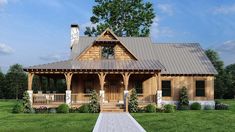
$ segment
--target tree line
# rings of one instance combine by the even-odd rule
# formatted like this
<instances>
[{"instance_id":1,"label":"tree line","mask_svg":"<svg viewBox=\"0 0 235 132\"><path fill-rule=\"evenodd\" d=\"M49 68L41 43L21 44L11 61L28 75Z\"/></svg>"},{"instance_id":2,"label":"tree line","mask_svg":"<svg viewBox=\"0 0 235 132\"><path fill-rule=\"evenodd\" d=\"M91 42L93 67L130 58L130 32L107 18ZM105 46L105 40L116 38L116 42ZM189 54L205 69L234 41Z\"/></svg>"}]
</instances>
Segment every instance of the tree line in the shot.
<instances>
[{"instance_id":1,"label":"tree line","mask_svg":"<svg viewBox=\"0 0 235 132\"><path fill-rule=\"evenodd\" d=\"M215 77L214 88L214 94L216 99L220 99L222 98L226 99L230 99L234 98L235 94L235 64L227 65L229 66L224 66L224 63L220 58L217 52L213 50L209 49L205 51L205 52L208 57L209 58L216 69L218 73ZM10 67L6 74L3 74L0 69L0 98L3 99L22 99L24 91L28 90L27 89L27 76L26 72L23 71L23 67L19 64L17 64L10 66ZM51 78L44 77L34 76L33 83L33 90L36 91L44 91L42 92L51 91L55 91L64 93L66 88L66 84L64 79L58 79L55 83L55 80Z\"/></svg>"},{"instance_id":2,"label":"tree line","mask_svg":"<svg viewBox=\"0 0 235 132\"><path fill-rule=\"evenodd\" d=\"M28 78L26 72L23 71L23 66L19 64L15 64L11 66L10 67L6 74L2 74L4 73L0 70L0 99L22 99L23 95L23 94L27 89L28 82L27 81ZM36 75L35 74L33 81L32 87L34 91L34 92L39 91L44 91L42 92L51 91L49 92L56 91L62 93L64 93L66 88L66 84L64 79L57 79L56 82L51 78L49 78L45 76L40 77Z\"/></svg>"}]
</instances>

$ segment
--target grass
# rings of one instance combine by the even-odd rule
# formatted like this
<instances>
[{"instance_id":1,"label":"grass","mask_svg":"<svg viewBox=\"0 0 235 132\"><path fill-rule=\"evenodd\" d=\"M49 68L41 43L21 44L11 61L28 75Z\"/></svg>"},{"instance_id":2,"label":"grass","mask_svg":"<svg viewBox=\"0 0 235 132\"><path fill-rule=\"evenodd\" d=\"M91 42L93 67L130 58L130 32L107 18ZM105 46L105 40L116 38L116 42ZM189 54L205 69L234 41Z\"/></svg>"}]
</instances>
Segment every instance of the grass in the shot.
<instances>
[{"instance_id":1,"label":"grass","mask_svg":"<svg viewBox=\"0 0 235 132\"><path fill-rule=\"evenodd\" d=\"M135 113L131 115L143 126L146 131L151 132L157 132L155 131L163 132L167 131L168 132L189 132L187 131L196 132L204 132L204 131L208 132L212 131L213 132L223 132L221 131L231 132L235 130L235 100L221 100L221 102L226 103L230 105L230 110L207 110L191 111L193 110L185 111L178 111L174 113Z\"/></svg>"},{"instance_id":2,"label":"grass","mask_svg":"<svg viewBox=\"0 0 235 132\"><path fill-rule=\"evenodd\" d=\"M0 132L39 132L37 131L44 132L65 132L63 131L72 132L85 132L92 131L93 128L95 124L98 114L77 113L63 114L13 114L12 115L11 110L16 101L12 100L0 100Z\"/></svg>"}]
</instances>

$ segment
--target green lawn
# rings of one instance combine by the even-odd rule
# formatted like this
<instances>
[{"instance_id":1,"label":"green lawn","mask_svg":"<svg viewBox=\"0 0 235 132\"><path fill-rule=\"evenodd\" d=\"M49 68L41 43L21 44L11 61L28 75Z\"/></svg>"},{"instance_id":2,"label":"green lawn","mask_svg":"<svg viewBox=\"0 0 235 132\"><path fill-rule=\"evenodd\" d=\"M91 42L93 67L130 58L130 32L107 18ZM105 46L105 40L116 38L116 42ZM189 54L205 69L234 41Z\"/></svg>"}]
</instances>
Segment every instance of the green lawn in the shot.
<instances>
[{"instance_id":1,"label":"green lawn","mask_svg":"<svg viewBox=\"0 0 235 132\"><path fill-rule=\"evenodd\" d=\"M220 111L215 110L205 111L178 111L174 113L152 113L154 114L146 113L138 113L132 114L137 121L149 132L164 131L179 131L177 132L188 131L198 131L202 132L207 131L225 131L227 132L235 130L235 100L223 100L224 103L230 104L231 108L230 110ZM98 114L83 114L79 113L63 114L12 114L11 111L12 107L15 102L14 100L0 100L0 132L15 132L13 131L22 132L38 132L36 131L45 132L49 132L53 131L58 132L65 132L63 131L71 132L75 131L80 132L92 131L96 121Z\"/></svg>"},{"instance_id":2,"label":"green lawn","mask_svg":"<svg viewBox=\"0 0 235 132\"><path fill-rule=\"evenodd\" d=\"M63 131L72 132L83 132L92 131L96 121L98 114L84 114L80 113L60 114L12 114L11 111L13 105L14 105L15 101L13 99L12 101L8 100L9 101L0 100L0 132L34 132L40 131L41 132L65 132Z\"/></svg>"},{"instance_id":3,"label":"green lawn","mask_svg":"<svg viewBox=\"0 0 235 132\"><path fill-rule=\"evenodd\" d=\"M175 131L182 132L190 132L188 131L195 132L206 132L210 131L217 132L230 132L235 131L235 100L222 100L222 102L229 104L230 104L231 108L230 110L219 110L221 111L216 110L204 111L206 110L196 111L178 111L174 113L155 113L151 114L145 113L138 113L132 114L135 119L149 132L154 132L158 131L163 132L167 131L168 132L177 132Z\"/></svg>"}]
</instances>

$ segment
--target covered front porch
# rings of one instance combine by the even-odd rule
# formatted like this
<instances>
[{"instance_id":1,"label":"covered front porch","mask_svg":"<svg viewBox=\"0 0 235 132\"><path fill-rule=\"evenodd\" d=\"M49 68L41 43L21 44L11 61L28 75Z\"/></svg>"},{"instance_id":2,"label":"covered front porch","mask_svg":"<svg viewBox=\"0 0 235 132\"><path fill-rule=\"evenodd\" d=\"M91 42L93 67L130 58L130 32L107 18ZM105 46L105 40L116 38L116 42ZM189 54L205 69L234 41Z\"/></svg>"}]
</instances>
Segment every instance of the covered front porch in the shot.
<instances>
[{"instance_id":1,"label":"covered front porch","mask_svg":"<svg viewBox=\"0 0 235 132\"><path fill-rule=\"evenodd\" d=\"M137 90L138 100L139 104L154 103L158 100L156 96L158 90L160 90L161 68L157 65L149 65L152 69L146 67L142 69L140 62L131 62L132 65L126 65L126 69L123 65L118 67L110 65L114 62L105 62L99 63L99 67L88 65L80 65L80 67L75 67L62 69L57 67L49 67L48 66L31 67L24 70L28 72L28 91L33 107L47 106L48 107L56 107L61 104L65 103L72 107L78 107L83 104L88 103L91 95L91 91L94 90L99 94L100 107L104 106L104 104L111 103L119 104L124 107L128 107L128 97L130 91L134 88ZM39 83L40 88L33 88L33 78L38 77ZM44 83L46 77L47 85L51 88L43 88L43 82L40 78L44 78ZM113 68L101 68L106 65ZM58 84L58 80L60 80L60 84ZM61 87L58 89L56 88Z\"/></svg>"}]
</instances>

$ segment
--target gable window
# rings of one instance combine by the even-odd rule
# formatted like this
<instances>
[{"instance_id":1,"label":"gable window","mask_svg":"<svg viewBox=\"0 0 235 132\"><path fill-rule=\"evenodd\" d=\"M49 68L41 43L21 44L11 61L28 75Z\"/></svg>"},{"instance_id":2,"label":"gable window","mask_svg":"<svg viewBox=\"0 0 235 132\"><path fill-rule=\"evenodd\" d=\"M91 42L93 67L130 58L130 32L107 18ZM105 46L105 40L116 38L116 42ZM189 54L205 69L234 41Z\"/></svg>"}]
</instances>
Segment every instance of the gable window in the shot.
<instances>
[{"instance_id":1,"label":"gable window","mask_svg":"<svg viewBox=\"0 0 235 132\"><path fill-rule=\"evenodd\" d=\"M102 46L101 49L102 47L101 52L102 59L114 59L114 46Z\"/></svg>"},{"instance_id":2,"label":"gable window","mask_svg":"<svg viewBox=\"0 0 235 132\"><path fill-rule=\"evenodd\" d=\"M93 89L94 91L93 82L92 80L85 80L84 83L84 93L91 93L92 91Z\"/></svg>"},{"instance_id":3,"label":"gable window","mask_svg":"<svg viewBox=\"0 0 235 132\"><path fill-rule=\"evenodd\" d=\"M196 83L196 96L205 96L205 81L203 80L197 80Z\"/></svg>"},{"instance_id":4,"label":"gable window","mask_svg":"<svg viewBox=\"0 0 235 132\"><path fill-rule=\"evenodd\" d=\"M162 96L171 96L171 81L169 80L166 80L162 81Z\"/></svg>"},{"instance_id":5,"label":"gable window","mask_svg":"<svg viewBox=\"0 0 235 132\"><path fill-rule=\"evenodd\" d=\"M136 90L137 94L143 94L142 81L135 81L134 84L134 89Z\"/></svg>"}]
</instances>

